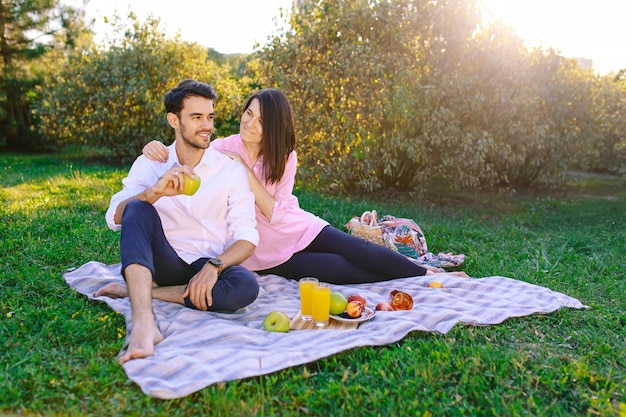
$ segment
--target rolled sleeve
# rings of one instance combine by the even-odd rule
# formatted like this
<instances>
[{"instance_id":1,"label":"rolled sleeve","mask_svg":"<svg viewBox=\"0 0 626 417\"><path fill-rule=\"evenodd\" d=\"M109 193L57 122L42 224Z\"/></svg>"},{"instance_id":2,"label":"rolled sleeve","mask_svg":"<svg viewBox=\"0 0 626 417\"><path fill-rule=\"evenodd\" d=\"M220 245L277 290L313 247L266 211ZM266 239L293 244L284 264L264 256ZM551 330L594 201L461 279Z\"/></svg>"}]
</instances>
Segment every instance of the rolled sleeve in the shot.
<instances>
[{"instance_id":1,"label":"rolled sleeve","mask_svg":"<svg viewBox=\"0 0 626 417\"><path fill-rule=\"evenodd\" d=\"M259 242L259 234L256 227L256 220L254 195L250 189L249 183L246 171L238 162L237 165L236 174L233 178L231 191L228 198L227 227L229 236L232 236L232 242L243 240L248 241L257 246Z\"/></svg>"},{"instance_id":2,"label":"rolled sleeve","mask_svg":"<svg viewBox=\"0 0 626 417\"><path fill-rule=\"evenodd\" d=\"M297 198L292 194L295 181L295 177L297 168L297 157L295 151L290 153L290 154L285 167L285 171L280 181L274 194L274 206L270 223L272 225L280 224L285 218L287 213L294 204L294 200L297 205Z\"/></svg>"},{"instance_id":3,"label":"rolled sleeve","mask_svg":"<svg viewBox=\"0 0 626 417\"><path fill-rule=\"evenodd\" d=\"M121 230L121 224L116 224L114 218L118 205L125 200L140 193L150 186L149 181L153 176L153 184L158 178L145 157L141 156L133 163L127 177L122 180L123 188L111 197L109 207L106 212L105 217L108 226L112 231L117 231Z\"/></svg>"}]
</instances>

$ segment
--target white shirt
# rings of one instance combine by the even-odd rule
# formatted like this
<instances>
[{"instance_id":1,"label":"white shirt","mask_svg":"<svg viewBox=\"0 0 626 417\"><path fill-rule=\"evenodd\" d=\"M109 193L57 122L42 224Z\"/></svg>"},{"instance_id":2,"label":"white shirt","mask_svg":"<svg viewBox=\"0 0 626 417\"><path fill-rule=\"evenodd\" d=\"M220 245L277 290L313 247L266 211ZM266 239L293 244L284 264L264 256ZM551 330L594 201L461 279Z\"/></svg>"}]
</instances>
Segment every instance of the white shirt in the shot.
<instances>
[{"instance_id":1,"label":"white shirt","mask_svg":"<svg viewBox=\"0 0 626 417\"><path fill-rule=\"evenodd\" d=\"M173 197L163 196L154 205L161 219L165 235L172 247L185 262L191 263L202 257L217 257L236 241L245 240L257 246L260 239L256 228L254 196L250 189L248 178L244 167L238 162L209 147L194 170L201 178L201 184L197 192L191 196L181 194ZM122 182L124 186L121 191L112 196L106 215L107 226L116 231L121 229L121 225L114 222L114 214L119 203L140 193L155 184L160 177L171 167L179 164L174 144L169 147L169 157L166 163L148 160L145 156L139 156L132 165L128 175Z\"/></svg>"}]
</instances>

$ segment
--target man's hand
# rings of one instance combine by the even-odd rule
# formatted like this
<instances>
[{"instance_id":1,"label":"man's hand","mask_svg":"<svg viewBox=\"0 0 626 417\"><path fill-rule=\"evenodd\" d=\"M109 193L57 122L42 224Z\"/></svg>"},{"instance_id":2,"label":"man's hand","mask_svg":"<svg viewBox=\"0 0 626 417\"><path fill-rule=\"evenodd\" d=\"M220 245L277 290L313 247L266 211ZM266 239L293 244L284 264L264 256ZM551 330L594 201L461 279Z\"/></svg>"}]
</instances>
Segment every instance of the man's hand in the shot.
<instances>
[{"instance_id":1,"label":"man's hand","mask_svg":"<svg viewBox=\"0 0 626 417\"><path fill-rule=\"evenodd\" d=\"M150 189L151 192L158 196L174 196L182 193L184 186L183 174L186 174L188 177L193 178L195 174L190 167L183 165L169 168Z\"/></svg>"},{"instance_id":2,"label":"man's hand","mask_svg":"<svg viewBox=\"0 0 626 417\"><path fill-rule=\"evenodd\" d=\"M114 220L116 224L121 224L123 213L127 204L133 200L141 200L153 204L164 196L173 196L181 194L184 187L183 173L186 173L190 178L194 178L194 172L190 167L183 165L171 168L162 175L152 187L147 188L142 192L119 203L114 214Z\"/></svg>"},{"instance_id":3,"label":"man's hand","mask_svg":"<svg viewBox=\"0 0 626 417\"><path fill-rule=\"evenodd\" d=\"M189 297L194 306L200 310L206 311L212 304L212 291L218 279L218 269L210 264L206 264L194 277L192 277L183 295L183 298L190 296Z\"/></svg>"}]
</instances>

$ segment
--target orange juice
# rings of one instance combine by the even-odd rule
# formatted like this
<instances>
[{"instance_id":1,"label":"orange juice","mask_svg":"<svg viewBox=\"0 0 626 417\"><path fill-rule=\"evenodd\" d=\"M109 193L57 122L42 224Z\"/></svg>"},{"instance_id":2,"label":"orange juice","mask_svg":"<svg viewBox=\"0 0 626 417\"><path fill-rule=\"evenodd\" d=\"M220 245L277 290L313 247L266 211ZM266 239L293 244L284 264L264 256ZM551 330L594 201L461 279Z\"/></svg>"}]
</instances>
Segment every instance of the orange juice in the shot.
<instances>
[{"instance_id":1,"label":"orange juice","mask_svg":"<svg viewBox=\"0 0 626 417\"><path fill-rule=\"evenodd\" d=\"M312 320L312 289L318 285L318 280L315 278L311 278L307 277L299 280L300 295L301 309L301 316L303 320Z\"/></svg>"},{"instance_id":2,"label":"orange juice","mask_svg":"<svg viewBox=\"0 0 626 417\"><path fill-rule=\"evenodd\" d=\"M331 287L327 284L318 283L318 286L314 287L312 293L312 318L316 326L323 326L328 325L330 309Z\"/></svg>"}]
</instances>

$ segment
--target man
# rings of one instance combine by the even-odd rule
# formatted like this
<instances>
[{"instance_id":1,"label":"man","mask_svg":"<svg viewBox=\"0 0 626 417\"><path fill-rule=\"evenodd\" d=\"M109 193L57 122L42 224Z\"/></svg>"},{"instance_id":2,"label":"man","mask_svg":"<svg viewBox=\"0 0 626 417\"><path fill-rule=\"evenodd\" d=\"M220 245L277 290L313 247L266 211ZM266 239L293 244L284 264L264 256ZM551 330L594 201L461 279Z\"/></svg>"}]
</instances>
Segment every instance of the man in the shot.
<instances>
[{"instance_id":1,"label":"man","mask_svg":"<svg viewBox=\"0 0 626 417\"><path fill-rule=\"evenodd\" d=\"M96 292L94 296L131 297L132 323L127 349L119 358L120 362L153 355L154 346L164 338L155 322L152 307L152 298L178 303L196 309L218 311L234 311L251 303L256 299L259 289L255 274L238 265L252 254L259 240L256 228L254 201L245 170L241 164L210 148L210 138L213 131L215 92L211 86L189 79L181 82L166 94L164 101L169 125L174 129L176 141L169 148L169 157L166 163L150 161L142 155L135 161L123 182L124 188L112 197L106 216L108 226L113 230L121 230L120 245L122 272L127 285L111 284ZM195 173L201 177L201 184L197 192L190 196L181 193L184 185L184 174L193 179Z\"/></svg>"}]
</instances>

